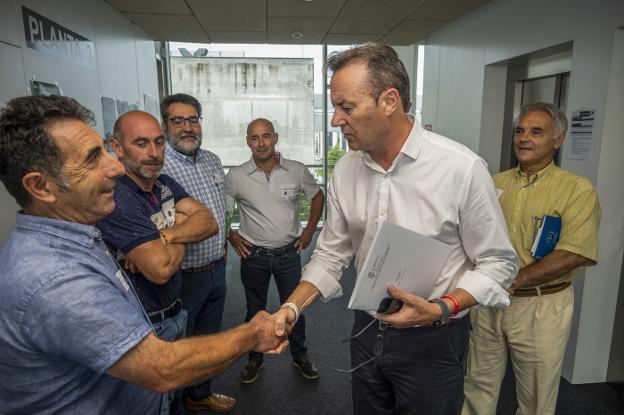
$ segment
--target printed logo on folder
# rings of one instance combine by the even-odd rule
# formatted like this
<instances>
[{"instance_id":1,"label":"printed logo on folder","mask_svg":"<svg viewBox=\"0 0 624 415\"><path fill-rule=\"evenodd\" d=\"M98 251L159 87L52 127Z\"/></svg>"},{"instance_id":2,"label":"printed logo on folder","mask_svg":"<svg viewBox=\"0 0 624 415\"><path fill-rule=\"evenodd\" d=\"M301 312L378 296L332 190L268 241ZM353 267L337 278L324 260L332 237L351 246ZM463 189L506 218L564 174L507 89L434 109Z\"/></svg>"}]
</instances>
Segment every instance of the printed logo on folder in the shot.
<instances>
[{"instance_id":1,"label":"printed logo on folder","mask_svg":"<svg viewBox=\"0 0 624 415\"><path fill-rule=\"evenodd\" d=\"M559 239L561 228L561 218L555 216L545 215L541 220L541 224L537 232L531 251L532 256L537 259L541 259L552 251L553 251Z\"/></svg>"}]
</instances>

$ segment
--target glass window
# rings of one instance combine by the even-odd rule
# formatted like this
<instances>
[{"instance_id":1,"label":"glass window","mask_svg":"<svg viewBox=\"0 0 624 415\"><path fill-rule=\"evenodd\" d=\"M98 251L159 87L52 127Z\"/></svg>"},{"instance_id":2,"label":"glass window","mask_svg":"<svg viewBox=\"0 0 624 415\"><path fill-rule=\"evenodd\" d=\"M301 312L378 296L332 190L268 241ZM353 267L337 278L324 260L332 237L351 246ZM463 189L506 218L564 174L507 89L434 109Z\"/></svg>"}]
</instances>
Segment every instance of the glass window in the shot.
<instances>
[{"instance_id":1,"label":"glass window","mask_svg":"<svg viewBox=\"0 0 624 415\"><path fill-rule=\"evenodd\" d=\"M251 153L245 142L246 129L249 122L257 117L267 118L273 122L279 138L276 148L284 157L302 162L307 166L320 184L324 186L323 174L323 84L322 79L323 47L319 45L280 45L192 44L170 43L171 63L171 84L173 93L183 92L194 96L201 102L204 112L202 124L203 138L202 147L218 154L226 170L250 159ZM309 215L310 202L302 195L299 218L305 222ZM238 223L238 213L235 209L232 218L233 223Z\"/></svg>"},{"instance_id":2,"label":"glass window","mask_svg":"<svg viewBox=\"0 0 624 415\"><path fill-rule=\"evenodd\" d=\"M418 45L417 50L417 57L416 80L416 103L414 113L418 122L422 124L422 111L423 89L424 62L424 55L425 45Z\"/></svg>"},{"instance_id":3,"label":"glass window","mask_svg":"<svg viewBox=\"0 0 624 415\"><path fill-rule=\"evenodd\" d=\"M171 57L171 88L173 93L182 92L195 96L202 103L204 114L202 123L203 137L202 147L210 150L219 155L226 170L249 160L251 154L245 143L246 127L253 118L263 117L272 121L279 136L277 148L285 157L303 162L326 192L326 176L331 177L336 162L350 149L340 129L331 126L333 107L330 100L329 82L331 74L324 78L323 67L326 55L347 49L352 46L227 44L192 44L171 42L169 46ZM424 46L419 45L416 51L418 68L405 62L409 75L416 78L416 91L414 113L420 123L422 110L422 82L424 58ZM309 201L302 195L299 219L305 222L309 214ZM235 209L232 217L233 224L238 223L238 213Z\"/></svg>"}]
</instances>

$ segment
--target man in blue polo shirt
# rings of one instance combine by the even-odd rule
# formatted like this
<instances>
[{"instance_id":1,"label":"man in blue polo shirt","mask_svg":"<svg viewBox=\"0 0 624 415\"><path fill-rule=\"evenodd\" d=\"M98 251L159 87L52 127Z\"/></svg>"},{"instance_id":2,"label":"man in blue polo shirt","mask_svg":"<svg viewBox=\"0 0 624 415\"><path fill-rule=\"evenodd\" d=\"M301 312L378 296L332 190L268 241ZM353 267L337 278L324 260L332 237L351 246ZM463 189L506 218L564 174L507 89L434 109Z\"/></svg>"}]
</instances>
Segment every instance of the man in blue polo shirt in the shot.
<instances>
[{"instance_id":1,"label":"man in blue polo shirt","mask_svg":"<svg viewBox=\"0 0 624 415\"><path fill-rule=\"evenodd\" d=\"M186 336L187 315L180 298L182 287L180 265L184 256L186 243L201 241L216 233L217 225L212 214L206 207L190 197L180 185L168 176L160 173L163 167L165 138L158 122L152 115L141 111L133 111L124 114L116 121L111 146L124 166L126 174L119 179L114 196L116 204L115 210L97 225L102 232L104 240L114 249L118 261L122 262L157 335L164 340L175 340ZM181 400L174 400L171 409L172 413L183 413Z\"/></svg>"},{"instance_id":2,"label":"man in blue polo shirt","mask_svg":"<svg viewBox=\"0 0 624 415\"><path fill-rule=\"evenodd\" d=\"M29 96L12 99L0 112L0 180L22 209L17 215L16 227L0 251L0 403L2 414L157 414L161 409L162 393L199 382L222 371L237 358L251 350L281 352L287 343L275 336L272 319L265 313L259 313L248 323L223 333L168 342L156 337L123 271L117 266L94 224L113 211L115 204L113 193L116 179L124 174L124 166L105 151L102 138L92 127L94 114L71 98L55 96Z\"/></svg>"}]
</instances>

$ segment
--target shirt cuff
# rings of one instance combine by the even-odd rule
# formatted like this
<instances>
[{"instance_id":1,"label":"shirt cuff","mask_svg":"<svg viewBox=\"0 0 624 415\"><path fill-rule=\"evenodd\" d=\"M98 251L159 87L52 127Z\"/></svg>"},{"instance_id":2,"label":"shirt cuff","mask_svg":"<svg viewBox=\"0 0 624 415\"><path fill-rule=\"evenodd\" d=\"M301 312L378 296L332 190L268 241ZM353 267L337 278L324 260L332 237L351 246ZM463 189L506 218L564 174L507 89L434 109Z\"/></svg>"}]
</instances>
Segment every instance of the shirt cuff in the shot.
<instances>
[{"instance_id":1,"label":"shirt cuff","mask_svg":"<svg viewBox=\"0 0 624 415\"><path fill-rule=\"evenodd\" d=\"M564 242L559 242L554 249L557 250L564 250L573 254L581 256L589 260L591 265L595 265L597 262L597 252L591 252L584 247L578 246Z\"/></svg>"},{"instance_id":2,"label":"shirt cuff","mask_svg":"<svg viewBox=\"0 0 624 415\"><path fill-rule=\"evenodd\" d=\"M489 277L475 271L467 271L458 283L457 287L465 290L472 295L480 306L484 306L498 308L506 308L510 305L509 294L504 288Z\"/></svg>"},{"instance_id":3,"label":"shirt cuff","mask_svg":"<svg viewBox=\"0 0 624 415\"><path fill-rule=\"evenodd\" d=\"M315 286L320 292L322 301L326 302L343 295L342 288L338 280L325 270L310 263L303 268L302 277L301 281L305 281Z\"/></svg>"}]
</instances>

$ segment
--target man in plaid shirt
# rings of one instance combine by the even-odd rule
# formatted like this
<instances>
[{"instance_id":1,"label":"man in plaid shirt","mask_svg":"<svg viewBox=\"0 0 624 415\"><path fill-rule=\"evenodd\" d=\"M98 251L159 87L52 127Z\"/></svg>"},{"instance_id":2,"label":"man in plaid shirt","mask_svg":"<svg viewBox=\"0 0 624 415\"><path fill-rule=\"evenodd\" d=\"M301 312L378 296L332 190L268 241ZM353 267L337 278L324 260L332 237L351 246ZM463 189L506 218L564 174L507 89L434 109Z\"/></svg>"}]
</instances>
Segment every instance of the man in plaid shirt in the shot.
<instances>
[{"instance_id":1,"label":"man in plaid shirt","mask_svg":"<svg viewBox=\"0 0 624 415\"><path fill-rule=\"evenodd\" d=\"M176 94L165 97L160 106L164 131L167 139L164 172L174 178L195 199L207 206L213 213L218 223L219 230L218 234L202 242L188 245L182 266L183 284L181 300L188 313L187 335L199 335L215 333L220 330L226 293L225 268L225 212L224 171L219 157L211 152L200 148L202 137L201 118L202 110L201 105L196 98L185 94ZM186 389L185 407L190 410L201 410L208 409L214 412L226 412L232 410L236 399L212 392L210 380L199 384Z\"/></svg>"}]
</instances>

